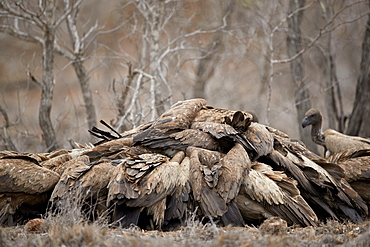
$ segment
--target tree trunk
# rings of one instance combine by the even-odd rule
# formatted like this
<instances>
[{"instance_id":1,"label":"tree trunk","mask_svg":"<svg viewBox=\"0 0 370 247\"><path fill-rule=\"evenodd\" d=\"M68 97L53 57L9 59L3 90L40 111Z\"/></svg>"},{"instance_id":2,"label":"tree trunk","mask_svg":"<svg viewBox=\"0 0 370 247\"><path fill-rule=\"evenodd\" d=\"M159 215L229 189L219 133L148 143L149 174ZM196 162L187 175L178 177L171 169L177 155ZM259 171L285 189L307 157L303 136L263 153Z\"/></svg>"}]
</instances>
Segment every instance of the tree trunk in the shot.
<instances>
[{"instance_id":1,"label":"tree trunk","mask_svg":"<svg viewBox=\"0 0 370 247\"><path fill-rule=\"evenodd\" d=\"M54 76L53 72L54 62L54 41L55 37L54 20L54 10L55 2L52 0L48 0L50 1L46 1L45 14L47 23L44 27L44 39L42 60L43 68L43 76L41 86L42 89L40 106L39 111L39 124L42 131L42 136L44 141L46 145L47 151L55 150L55 149L59 148L57 141L56 135L51 121L51 109L53 96L54 84Z\"/></svg>"},{"instance_id":2,"label":"tree trunk","mask_svg":"<svg viewBox=\"0 0 370 247\"><path fill-rule=\"evenodd\" d=\"M344 131L343 118L344 113L343 108L342 101L339 84L336 72L336 66L334 56L331 47L332 33L330 32L326 34L326 47L324 53L326 61L325 74L325 98L327 113L328 127L342 132ZM332 19L332 7L322 5L322 8L324 8L323 14L327 22Z\"/></svg>"},{"instance_id":3,"label":"tree trunk","mask_svg":"<svg viewBox=\"0 0 370 247\"><path fill-rule=\"evenodd\" d=\"M161 24L162 20L161 19L165 14L165 1L152 1L152 7L150 15L151 15L151 23L149 24L151 27L149 35L149 43L150 47L149 54L149 62L150 60L149 72L153 78L151 82L152 104L153 110L151 120L152 121L159 115L163 113L165 108L164 108L162 96L161 91L161 85L159 75L160 65L158 60L159 56L159 52L160 44L159 44Z\"/></svg>"},{"instance_id":4,"label":"tree trunk","mask_svg":"<svg viewBox=\"0 0 370 247\"><path fill-rule=\"evenodd\" d=\"M219 31L214 34L212 39L206 50L202 54L203 59L200 59L197 67L196 78L197 78L195 84L193 88L193 98L206 98L205 89L207 83L214 73L214 70L219 60L216 57L222 45L223 39L223 31ZM230 1L224 11L223 16L226 16L226 23L229 23L234 9L235 3L234 1ZM228 29L229 25L224 28Z\"/></svg>"},{"instance_id":5,"label":"tree trunk","mask_svg":"<svg viewBox=\"0 0 370 247\"><path fill-rule=\"evenodd\" d=\"M216 54L221 42L222 42L222 36L221 32L217 32L214 36L210 44L209 44L207 49L201 55L205 58L200 59L197 68L197 74L196 72L197 78L195 84L193 88L193 97L196 98L205 98L205 89L207 81L213 76L214 72L214 67L215 69L217 59L215 59Z\"/></svg>"},{"instance_id":6,"label":"tree trunk","mask_svg":"<svg viewBox=\"0 0 370 247\"><path fill-rule=\"evenodd\" d=\"M366 137L370 137L370 73L370 13L369 15L366 27L365 35L362 47L362 57L360 69L360 74L358 78L356 90L356 94L354 104L349 123L347 134L352 135L357 135ZM370 7L370 0L369 2L369 9Z\"/></svg>"},{"instance_id":7,"label":"tree trunk","mask_svg":"<svg viewBox=\"0 0 370 247\"><path fill-rule=\"evenodd\" d=\"M305 84L304 77L303 60L302 56L299 56L290 63L290 66L295 96L295 103L297 110L298 123L300 134L300 138L311 151L317 152L317 146L312 142L309 129L305 129L301 128L301 122L304 117L305 112L311 108L311 104L310 99L309 92ZM287 36L287 48L288 56L291 57L298 53L302 49L301 38L301 32L300 25L302 17L303 12L300 11L288 19L288 24L289 30ZM303 7L305 0L290 0L289 7L289 13L293 12L299 8Z\"/></svg>"},{"instance_id":8,"label":"tree trunk","mask_svg":"<svg viewBox=\"0 0 370 247\"><path fill-rule=\"evenodd\" d=\"M86 70L84 66L82 61L78 60L75 60L72 64L75 70L77 76L79 80L82 93L85 105L86 112L87 116L87 120L88 128L90 129L97 124L96 119L96 114L95 105L94 105L91 91L89 82L89 78Z\"/></svg>"}]
</instances>

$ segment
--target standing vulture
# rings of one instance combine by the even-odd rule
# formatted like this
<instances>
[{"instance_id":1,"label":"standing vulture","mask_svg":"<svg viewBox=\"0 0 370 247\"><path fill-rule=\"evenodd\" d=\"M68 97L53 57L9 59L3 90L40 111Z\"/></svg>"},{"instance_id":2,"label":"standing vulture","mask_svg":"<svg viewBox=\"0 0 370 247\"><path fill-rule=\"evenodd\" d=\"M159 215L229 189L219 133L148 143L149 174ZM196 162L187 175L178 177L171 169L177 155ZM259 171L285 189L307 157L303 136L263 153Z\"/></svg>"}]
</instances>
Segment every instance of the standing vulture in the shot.
<instances>
[{"instance_id":1,"label":"standing vulture","mask_svg":"<svg viewBox=\"0 0 370 247\"><path fill-rule=\"evenodd\" d=\"M370 138L366 138L355 136L349 136L338 132L332 129L328 129L324 132L322 132L322 116L319 110L315 108L312 108L305 113L305 116L302 121L302 127L304 128L311 124L311 137L314 143L322 146L332 154L343 152L349 149L353 148L357 150L364 149L370 149Z\"/></svg>"},{"instance_id":2,"label":"standing vulture","mask_svg":"<svg viewBox=\"0 0 370 247\"><path fill-rule=\"evenodd\" d=\"M0 225L14 225L18 219L24 218L28 218L28 214L36 216L38 214L44 213L46 209L46 206L52 190L59 179L59 174L41 166L39 160L33 155L10 153L8 155L4 154L0 156Z\"/></svg>"}]
</instances>

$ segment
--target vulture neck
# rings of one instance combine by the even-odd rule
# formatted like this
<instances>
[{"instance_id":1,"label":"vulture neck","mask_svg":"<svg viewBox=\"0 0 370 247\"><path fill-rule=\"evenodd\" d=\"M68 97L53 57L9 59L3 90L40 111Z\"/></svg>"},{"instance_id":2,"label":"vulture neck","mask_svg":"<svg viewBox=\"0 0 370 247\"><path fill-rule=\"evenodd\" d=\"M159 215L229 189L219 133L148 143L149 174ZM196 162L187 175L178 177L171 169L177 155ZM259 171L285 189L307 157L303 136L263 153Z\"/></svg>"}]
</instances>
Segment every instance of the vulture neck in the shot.
<instances>
[{"instance_id":1,"label":"vulture neck","mask_svg":"<svg viewBox=\"0 0 370 247\"><path fill-rule=\"evenodd\" d=\"M314 143L315 143L324 147L326 147L325 142L324 133L323 135L322 128L322 121L320 118L320 120L316 122L316 123L312 125L311 132L311 137Z\"/></svg>"}]
</instances>

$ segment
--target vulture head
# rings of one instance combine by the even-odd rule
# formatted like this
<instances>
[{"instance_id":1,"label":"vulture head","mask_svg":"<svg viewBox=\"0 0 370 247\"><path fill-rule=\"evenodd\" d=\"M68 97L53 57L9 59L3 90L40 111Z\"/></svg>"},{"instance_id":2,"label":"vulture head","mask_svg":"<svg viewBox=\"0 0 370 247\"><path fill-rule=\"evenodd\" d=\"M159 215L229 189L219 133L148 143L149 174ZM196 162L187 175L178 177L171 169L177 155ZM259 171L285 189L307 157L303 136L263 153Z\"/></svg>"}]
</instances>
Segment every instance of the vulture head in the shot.
<instances>
[{"instance_id":1,"label":"vulture head","mask_svg":"<svg viewBox=\"0 0 370 247\"><path fill-rule=\"evenodd\" d=\"M303 128L307 127L309 125L321 125L322 121L322 116L320 112L317 108L312 108L306 112L301 124Z\"/></svg>"}]
</instances>

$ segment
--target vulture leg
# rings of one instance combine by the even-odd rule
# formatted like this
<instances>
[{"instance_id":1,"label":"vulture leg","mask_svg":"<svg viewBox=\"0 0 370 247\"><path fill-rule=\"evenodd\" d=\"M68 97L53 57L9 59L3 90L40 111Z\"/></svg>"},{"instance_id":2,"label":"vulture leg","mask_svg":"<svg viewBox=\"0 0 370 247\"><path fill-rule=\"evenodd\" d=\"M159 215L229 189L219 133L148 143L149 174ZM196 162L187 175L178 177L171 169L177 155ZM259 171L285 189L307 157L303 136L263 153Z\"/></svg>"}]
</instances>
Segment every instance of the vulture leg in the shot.
<instances>
[{"instance_id":1,"label":"vulture leg","mask_svg":"<svg viewBox=\"0 0 370 247\"><path fill-rule=\"evenodd\" d=\"M114 208L113 217L113 221L116 225L125 228L131 227L129 226L133 225L138 225L139 218L141 211L141 209L137 207L128 207L123 203L116 203Z\"/></svg>"},{"instance_id":2,"label":"vulture leg","mask_svg":"<svg viewBox=\"0 0 370 247\"><path fill-rule=\"evenodd\" d=\"M221 221L224 226L232 225L233 226L244 226L245 224L244 220L238 207L234 201L231 201L228 205L228 210L226 213L221 216Z\"/></svg>"}]
</instances>

